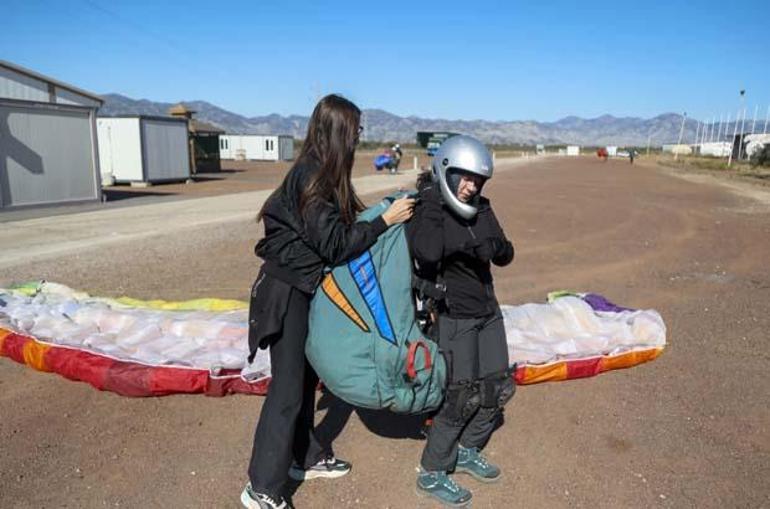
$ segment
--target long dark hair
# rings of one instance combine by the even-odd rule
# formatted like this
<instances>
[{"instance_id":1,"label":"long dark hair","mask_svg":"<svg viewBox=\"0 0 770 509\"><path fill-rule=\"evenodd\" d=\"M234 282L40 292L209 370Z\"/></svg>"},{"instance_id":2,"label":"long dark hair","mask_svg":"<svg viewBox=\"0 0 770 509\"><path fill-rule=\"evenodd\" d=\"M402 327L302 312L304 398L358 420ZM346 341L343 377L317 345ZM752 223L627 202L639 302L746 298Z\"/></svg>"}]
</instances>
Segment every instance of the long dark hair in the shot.
<instances>
[{"instance_id":1,"label":"long dark hair","mask_svg":"<svg viewBox=\"0 0 770 509\"><path fill-rule=\"evenodd\" d=\"M364 209L364 205L355 193L351 181L351 174L354 160L355 148L359 141L360 109L350 101L338 95L330 94L321 99L314 109L309 121L307 134L301 150L294 165L311 164L320 166L320 170L314 173L302 191L298 201L300 213L304 216L311 204L321 201L332 201L339 207L342 220L348 224L354 223L357 213ZM263 217L264 206L257 217L258 222Z\"/></svg>"}]
</instances>

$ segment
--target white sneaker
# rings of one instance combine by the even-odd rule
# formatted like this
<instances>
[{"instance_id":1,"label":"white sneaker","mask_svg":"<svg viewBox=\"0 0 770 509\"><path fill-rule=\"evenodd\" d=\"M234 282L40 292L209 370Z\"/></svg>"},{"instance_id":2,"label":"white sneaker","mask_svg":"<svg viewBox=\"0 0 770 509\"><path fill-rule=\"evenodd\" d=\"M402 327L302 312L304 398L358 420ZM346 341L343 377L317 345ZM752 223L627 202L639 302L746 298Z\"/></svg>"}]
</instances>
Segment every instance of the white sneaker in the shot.
<instances>
[{"instance_id":1,"label":"white sneaker","mask_svg":"<svg viewBox=\"0 0 770 509\"><path fill-rule=\"evenodd\" d=\"M248 509L288 509L290 507L283 497L274 498L264 493L258 493L252 490L250 481L246 486L241 494L241 501L243 506Z\"/></svg>"},{"instance_id":2,"label":"white sneaker","mask_svg":"<svg viewBox=\"0 0 770 509\"><path fill-rule=\"evenodd\" d=\"M350 463L343 460L337 459L333 456L328 456L306 470L295 463L289 468L289 477L297 481L303 481L318 478L339 478L349 473L352 467Z\"/></svg>"}]
</instances>

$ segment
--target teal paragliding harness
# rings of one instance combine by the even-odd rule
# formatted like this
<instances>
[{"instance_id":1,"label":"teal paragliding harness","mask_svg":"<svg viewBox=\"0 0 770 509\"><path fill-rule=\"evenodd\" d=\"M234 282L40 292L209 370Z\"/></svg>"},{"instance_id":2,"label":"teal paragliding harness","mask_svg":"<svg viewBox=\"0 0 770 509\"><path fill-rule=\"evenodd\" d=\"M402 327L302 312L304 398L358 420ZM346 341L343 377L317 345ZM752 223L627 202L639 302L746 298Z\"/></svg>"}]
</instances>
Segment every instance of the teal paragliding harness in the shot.
<instances>
[{"instance_id":1,"label":"teal paragliding harness","mask_svg":"<svg viewBox=\"0 0 770 509\"><path fill-rule=\"evenodd\" d=\"M375 245L358 257L327 272L311 303L306 355L325 386L336 396L353 405L375 409L389 409L395 412L417 414L429 412L438 408L443 400L447 375L446 364L436 342L425 334L418 323L413 290L412 262L403 225L394 225L379 237ZM392 195L361 213L358 220L369 220L381 214L398 195Z\"/></svg>"}]
</instances>

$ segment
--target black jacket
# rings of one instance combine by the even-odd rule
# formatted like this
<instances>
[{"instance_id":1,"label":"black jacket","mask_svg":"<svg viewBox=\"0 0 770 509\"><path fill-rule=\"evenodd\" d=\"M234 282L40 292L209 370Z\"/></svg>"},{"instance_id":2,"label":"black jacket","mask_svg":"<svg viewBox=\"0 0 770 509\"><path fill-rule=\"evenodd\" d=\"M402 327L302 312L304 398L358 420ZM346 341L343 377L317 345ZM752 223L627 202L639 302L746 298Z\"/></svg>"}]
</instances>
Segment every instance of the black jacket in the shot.
<instances>
[{"instance_id":1,"label":"black jacket","mask_svg":"<svg viewBox=\"0 0 770 509\"><path fill-rule=\"evenodd\" d=\"M411 252L419 267L418 275L427 279L441 278L446 286L446 296L442 308L450 317L463 318L476 318L490 315L496 312L499 306L495 296L489 262L499 266L509 265L515 255L512 243L507 239L493 212L488 199L481 197L477 198L478 213L471 221L466 221L451 212L442 202L437 186L430 182L423 182L418 188L420 198L413 217L407 225L407 233Z\"/></svg>"},{"instance_id":2,"label":"black jacket","mask_svg":"<svg viewBox=\"0 0 770 509\"><path fill-rule=\"evenodd\" d=\"M298 162L288 173L281 187L268 198L264 211L263 220L265 228L265 237L258 242L255 248L255 254L265 260L263 271L305 292L313 294L321 279L324 267L338 265L360 254L373 245L380 234L388 228L381 216L370 222L358 222L348 226L342 221L337 203L327 202L311 204L304 216L300 214L298 201L301 192L309 182L309 177L320 168L313 162Z\"/></svg>"}]
</instances>

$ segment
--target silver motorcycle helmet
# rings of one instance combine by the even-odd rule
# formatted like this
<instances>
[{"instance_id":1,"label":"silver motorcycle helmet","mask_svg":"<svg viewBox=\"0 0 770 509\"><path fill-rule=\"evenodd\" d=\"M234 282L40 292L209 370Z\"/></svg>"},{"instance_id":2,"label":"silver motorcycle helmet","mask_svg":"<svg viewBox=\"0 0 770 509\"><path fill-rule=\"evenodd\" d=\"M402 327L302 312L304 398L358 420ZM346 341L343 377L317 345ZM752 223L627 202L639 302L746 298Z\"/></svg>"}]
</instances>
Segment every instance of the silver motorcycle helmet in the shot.
<instances>
[{"instance_id":1,"label":"silver motorcycle helmet","mask_svg":"<svg viewBox=\"0 0 770 509\"><path fill-rule=\"evenodd\" d=\"M450 210L465 220L469 220L476 216L478 209L476 205L481 189L470 203L463 203L457 196L457 190L461 175L467 173L482 177L484 183L490 179L493 173L493 163L491 155L484 144L472 137L465 135L457 135L445 140L435 153L432 164L432 175L433 181L438 183L443 198Z\"/></svg>"}]
</instances>

